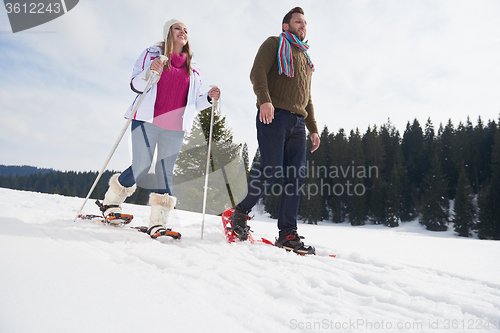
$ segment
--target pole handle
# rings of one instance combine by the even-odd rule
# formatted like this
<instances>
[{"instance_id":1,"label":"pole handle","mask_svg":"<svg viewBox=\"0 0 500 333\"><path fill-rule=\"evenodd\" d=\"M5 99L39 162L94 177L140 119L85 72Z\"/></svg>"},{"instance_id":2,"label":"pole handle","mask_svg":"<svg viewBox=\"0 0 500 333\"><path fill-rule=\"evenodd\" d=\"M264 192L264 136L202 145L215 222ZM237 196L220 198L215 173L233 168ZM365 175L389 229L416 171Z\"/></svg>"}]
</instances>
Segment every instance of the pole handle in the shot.
<instances>
[{"instance_id":1,"label":"pole handle","mask_svg":"<svg viewBox=\"0 0 500 333\"><path fill-rule=\"evenodd\" d=\"M164 55L160 55L159 57L162 62L165 63L168 59L169 58ZM150 71L153 72L154 75L158 76L160 75L157 71L153 70Z\"/></svg>"},{"instance_id":2,"label":"pole handle","mask_svg":"<svg viewBox=\"0 0 500 333\"><path fill-rule=\"evenodd\" d=\"M213 105L216 109L218 106L218 99L216 99L214 98L215 102L214 100ZM216 85L210 85L211 88L220 88Z\"/></svg>"}]
</instances>

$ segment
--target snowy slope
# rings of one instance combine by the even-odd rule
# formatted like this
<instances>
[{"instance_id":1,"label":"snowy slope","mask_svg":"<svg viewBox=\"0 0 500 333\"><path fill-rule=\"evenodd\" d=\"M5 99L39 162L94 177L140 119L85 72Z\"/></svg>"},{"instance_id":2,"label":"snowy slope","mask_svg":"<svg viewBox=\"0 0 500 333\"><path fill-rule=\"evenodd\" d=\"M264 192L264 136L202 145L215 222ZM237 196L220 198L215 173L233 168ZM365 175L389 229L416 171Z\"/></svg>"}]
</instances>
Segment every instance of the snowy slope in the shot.
<instances>
[{"instance_id":1,"label":"snowy slope","mask_svg":"<svg viewBox=\"0 0 500 333\"><path fill-rule=\"evenodd\" d=\"M392 230L375 225L356 228L345 225L299 225L299 231L321 256L301 257L267 245L229 244L224 243L219 216L207 216L204 240L200 240L201 215L177 210L172 213L170 226L183 234L182 240L161 243L131 229L107 227L86 221L72 222L75 210L81 205L83 199L0 189L0 333L37 332L247 332L500 332L500 242L456 238L452 233L429 233L413 222ZM277 230L274 222L259 215L251 224L255 237L274 239ZM147 224L149 207L125 205L126 211L135 215L134 225ZM98 213L92 202L86 208L87 213ZM337 254L337 259L324 256L331 253Z\"/></svg>"}]
</instances>

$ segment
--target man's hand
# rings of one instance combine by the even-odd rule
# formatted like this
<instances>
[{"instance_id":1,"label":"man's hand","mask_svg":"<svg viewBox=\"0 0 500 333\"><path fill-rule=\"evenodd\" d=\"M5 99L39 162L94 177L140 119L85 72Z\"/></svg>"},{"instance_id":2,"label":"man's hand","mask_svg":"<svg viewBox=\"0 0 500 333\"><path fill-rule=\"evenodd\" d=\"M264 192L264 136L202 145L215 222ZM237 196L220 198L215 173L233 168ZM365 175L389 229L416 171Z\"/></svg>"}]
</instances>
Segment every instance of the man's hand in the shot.
<instances>
[{"instance_id":1,"label":"man's hand","mask_svg":"<svg viewBox=\"0 0 500 333\"><path fill-rule=\"evenodd\" d=\"M318 149L320 145L320 139L318 133L311 133L311 141L313 145L311 150L311 154L312 153Z\"/></svg>"},{"instance_id":2,"label":"man's hand","mask_svg":"<svg viewBox=\"0 0 500 333\"><path fill-rule=\"evenodd\" d=\"M259 118L261 122L265 124L269 124L273 121L274 117L274 106L269 102L265 103L263 103L260 107L260 114Z\"/></svg>"}]
</instances>

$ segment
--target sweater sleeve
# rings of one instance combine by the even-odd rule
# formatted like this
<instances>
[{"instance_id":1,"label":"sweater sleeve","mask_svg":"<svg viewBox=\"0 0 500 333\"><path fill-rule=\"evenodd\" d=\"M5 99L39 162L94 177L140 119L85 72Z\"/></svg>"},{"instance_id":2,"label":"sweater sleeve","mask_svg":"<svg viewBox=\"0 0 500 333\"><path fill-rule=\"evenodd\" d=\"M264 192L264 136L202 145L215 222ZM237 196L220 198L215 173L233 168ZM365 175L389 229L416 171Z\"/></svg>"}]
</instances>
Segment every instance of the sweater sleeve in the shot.
<instances>
[{"instance_id":1,"label":"sweater sleeve","mask_svg":"<svg viewBox=\"0 0 500 333\"><path fill-rule=\"evenodd\" d=\"M277 60L277 52L278 46L276 38L269 37L260 47L256 55L252 69L250 74L250 78L253 85L254 92L257 97L257 105L261 105L268 102L272 102L269 91L268 82L268 73Z\"/></svg>"},{"instance_id":2,"label":"sweater sleeve","mask_svg":"<svg viewBox=\"0 0 500 333\"><path fill-rule=\"evenodd\" d=\"M309 101L307 106L306 107L307 117L305 118L305 122L306 126L310 133L318 133L317 123L315 119L314 111L314 107L312 101L311 94L309 94Z\"/></svg>"},{"instance_id":3,"label":"sweater sleeve","mask_svg":"<svg viewBox=\"0 0 500 333\"><path fill-rule=\"evenodd\" d=\"M144 51L139 57L134 65L131 81L130 85L132 90L137 93L142 93L146 87L150 76L151 75L150 70L150 65L152 61L151 56L152 56L148 49Z\"/></svg>"}]
</instances>

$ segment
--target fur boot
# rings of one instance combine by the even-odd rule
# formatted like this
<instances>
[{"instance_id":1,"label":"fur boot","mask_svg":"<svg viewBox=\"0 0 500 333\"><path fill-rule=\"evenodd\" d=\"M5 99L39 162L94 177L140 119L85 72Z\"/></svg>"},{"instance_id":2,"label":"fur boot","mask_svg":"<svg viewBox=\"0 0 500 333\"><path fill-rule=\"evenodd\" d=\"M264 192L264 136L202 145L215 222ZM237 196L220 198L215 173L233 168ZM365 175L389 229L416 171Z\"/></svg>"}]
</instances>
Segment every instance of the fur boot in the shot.
<instances>
[{"instance_id":1,"label":"fur boot","mask_svg":"<svg viewBox=\"0 0 500 333\"><path fill-rule=\"evenodd\" d=\"M168 220L170 212L174 208L177 201L177 198L168 194L150 193L149 203L151 207L150 222L148 232L152 237L160 231L165 230L165 226Z\"/></svg>"},{"instance_id":2,"label":"fur boot","mask_svg":"<svg viewBox=\"0 0 500 333\"><path fill-rule=\"evenodd\" d=\"M114 174L110 179L109 183L109 187L105 195L103 203L105 210L103 214L106 218L112 213L116 214L117 213L121 214L121 205L125 200L126 198L131 196L135 191L137 186L135 184L131 187L125 187L119 183L118 178L121 174Z\"/></svg>"}]
</instances>

